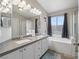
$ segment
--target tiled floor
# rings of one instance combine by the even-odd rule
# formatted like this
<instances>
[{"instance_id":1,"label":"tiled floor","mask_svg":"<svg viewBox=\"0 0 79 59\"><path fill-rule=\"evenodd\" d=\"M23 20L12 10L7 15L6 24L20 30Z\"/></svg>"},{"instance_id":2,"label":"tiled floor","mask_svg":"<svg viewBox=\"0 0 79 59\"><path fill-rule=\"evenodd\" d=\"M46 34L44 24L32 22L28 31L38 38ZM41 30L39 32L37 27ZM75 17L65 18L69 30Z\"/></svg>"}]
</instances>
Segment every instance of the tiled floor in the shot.
<instances>
[{"instance_id":1,"label":"tiled floor","mask_svg":"<svg viewBox=\"0 0 79 59\"><path fill-rule=\"evenodd\" d=\"M56 53L54 52L49 51L40 59L75 59L73 58L67 57Z\"/></svg>"}]
</instances>

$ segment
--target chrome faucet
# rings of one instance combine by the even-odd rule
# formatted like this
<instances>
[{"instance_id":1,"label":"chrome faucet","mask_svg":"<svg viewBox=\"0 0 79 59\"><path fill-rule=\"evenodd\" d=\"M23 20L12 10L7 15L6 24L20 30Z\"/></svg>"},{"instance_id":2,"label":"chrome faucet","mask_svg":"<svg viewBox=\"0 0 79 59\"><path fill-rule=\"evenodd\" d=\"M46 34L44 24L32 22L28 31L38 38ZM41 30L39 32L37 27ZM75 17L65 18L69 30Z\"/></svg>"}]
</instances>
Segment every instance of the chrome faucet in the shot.
<instances>
[{"instance_id":1,"label":"chrome faucet","mask_svg":"<svg viewBox=\"0 0 79 59\"><path fill-rule=\"evenodd\" d=\"M23 39L23 35L20 35L19 39Z\"/></svg>"}]
</instances>

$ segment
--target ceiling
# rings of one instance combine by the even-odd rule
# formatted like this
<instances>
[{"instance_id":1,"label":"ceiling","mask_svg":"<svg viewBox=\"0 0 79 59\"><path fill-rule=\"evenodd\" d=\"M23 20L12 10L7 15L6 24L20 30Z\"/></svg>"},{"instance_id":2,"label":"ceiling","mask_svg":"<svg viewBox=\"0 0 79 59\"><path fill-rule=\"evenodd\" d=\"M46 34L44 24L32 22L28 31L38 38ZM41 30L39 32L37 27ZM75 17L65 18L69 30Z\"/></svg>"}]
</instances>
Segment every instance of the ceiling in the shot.
<instances>
[{"instance_id":1,"label":"ceiling","mask_svg":"<svg viewBox=\"0 0 79 59\"><path fill-rule=\"evenodd\" d=\"M70 8L76 7L78 3L77 4L77 0L37 0L38 3L49 13L58 11Z\"/></svg>"}]
</instances>

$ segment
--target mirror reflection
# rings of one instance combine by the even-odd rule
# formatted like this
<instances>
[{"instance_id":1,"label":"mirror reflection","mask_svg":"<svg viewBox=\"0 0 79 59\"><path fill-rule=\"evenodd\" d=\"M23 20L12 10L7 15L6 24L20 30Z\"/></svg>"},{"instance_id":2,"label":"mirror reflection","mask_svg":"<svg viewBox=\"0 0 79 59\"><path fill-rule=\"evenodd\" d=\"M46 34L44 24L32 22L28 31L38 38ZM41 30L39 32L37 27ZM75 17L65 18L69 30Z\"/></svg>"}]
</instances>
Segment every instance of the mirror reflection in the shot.
<instances>
[{"instance_id":1,"label":"mirror reflection","mask_svg":"<svg viewBox=\"0 0 79 59\"><path fill-rule=\"evenodd\" d=\"M32 3L34 1L26 0L17 0L19 1L15 0L11 1L12 0L5 1L7 0L2 0L0 3L1 3L0 6L0 37L1 41L0 42L3 42L13 38L22 37L22 36L31 35L35 36L35 34L38 34L36 33L41 32L40 29L40 28L42 25L41 26L40 22L39 18L40 20L40 15L42 15L42 12L36 4Z\"/></svg>"},{"instance_id":2,"label":"mirror reflection","mask_svg":"<svg viewBox=\"0 0 79 59\"><path fill-rule=\"evenodd\" d=\"M38 33L38 30L37 28L40 22L40 21L38 21L39 20L40 16L43 13L40 11L40 9L36 8L36 6L31 5L29 0L26 1L26 0L19 0L19 3L16 4L15 2L12 7L14 8L12 9L12 36L14 38L14 37L21 37L22 36L30 35L31 34L31 35L35 35L35 33ZM35 31L36 28L36 31ZM16 1L15 1L16 2ZM38 23L38 24L37 24Z\"/></svg>"}]
</instances>

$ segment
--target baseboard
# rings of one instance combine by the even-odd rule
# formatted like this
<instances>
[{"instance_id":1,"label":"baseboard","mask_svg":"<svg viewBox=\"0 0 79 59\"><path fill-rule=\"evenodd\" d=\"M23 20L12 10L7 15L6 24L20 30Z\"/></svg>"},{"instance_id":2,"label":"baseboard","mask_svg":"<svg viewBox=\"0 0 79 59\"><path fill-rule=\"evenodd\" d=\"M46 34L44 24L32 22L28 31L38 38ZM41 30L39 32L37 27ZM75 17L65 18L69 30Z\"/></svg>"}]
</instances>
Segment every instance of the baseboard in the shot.
<instances>
[{"instance_id":1,"label":"baseboard","mask_svg":"<svg viewBox=\"0 0 79 59\"><path fill-rule=\"evenodd\" d=\"M41 59L48 51L48 50L39 58Z\"/></svg>"}]
</instances>

